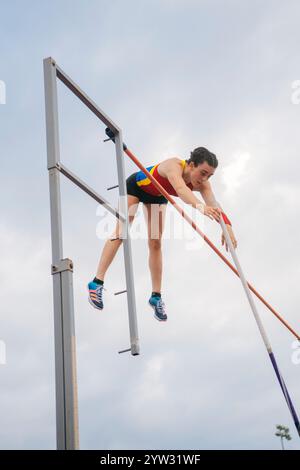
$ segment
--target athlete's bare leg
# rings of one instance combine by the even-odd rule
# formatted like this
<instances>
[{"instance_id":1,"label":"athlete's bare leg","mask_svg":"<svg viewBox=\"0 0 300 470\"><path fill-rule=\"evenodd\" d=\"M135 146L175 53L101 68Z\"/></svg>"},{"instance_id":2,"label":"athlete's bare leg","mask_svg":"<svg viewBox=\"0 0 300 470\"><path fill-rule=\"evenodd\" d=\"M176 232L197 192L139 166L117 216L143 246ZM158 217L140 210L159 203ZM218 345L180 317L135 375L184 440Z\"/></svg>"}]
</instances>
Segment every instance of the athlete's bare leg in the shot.
<instances>
[{"instance_id":1,"label":"athlete's bare leg","mask_svg":"<svg viewBox=\"0 0 300 470\"><path fill-rule=\"evenodd\" d=\"M122 223L118 220L114 231L106 242L103 249L100 259L97 271L96 278L103 281L107 270L112 262L118 250L122 243L122 240L118 238L121 233ZM139 199L136 197L131 195L127 195L129 221L130 225L133 221L138 207Z\"/></svg>"},{"instance_id":2,"label":"athlete's bare leg","mask_svg":"<svg viewBox=\"0 0 300 470\"><path fill-rule=\"evenodd\" d=\"M149 266L151 275L152 283L152 291L160 293L161 292L162 276L162 256L161 241L164 227L165 217L166 210L167 204L142 204L146 211L144 211L147 223L148 233L149 261Z\"/></svg>"}]
</instances>

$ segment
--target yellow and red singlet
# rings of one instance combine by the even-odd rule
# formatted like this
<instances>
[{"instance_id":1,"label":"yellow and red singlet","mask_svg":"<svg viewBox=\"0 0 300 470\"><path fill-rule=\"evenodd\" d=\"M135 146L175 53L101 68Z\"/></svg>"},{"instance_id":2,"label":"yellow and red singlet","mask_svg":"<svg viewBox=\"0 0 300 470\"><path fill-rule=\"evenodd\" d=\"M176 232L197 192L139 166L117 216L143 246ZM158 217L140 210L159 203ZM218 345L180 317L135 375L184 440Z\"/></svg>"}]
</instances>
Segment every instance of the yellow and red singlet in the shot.
<instances>
[{"instance_id":1,"label":"yellow and red singlet","mask_svg":"<svg viewBox=\"0 0 300 470\"><path fill-rule=\"evenodd\" d=\"M138 171L136 175L136 182L140 189L154 196L160 196L161 194L159 191L147 176L142 171ZM163 177L158 173L158 169L159 163L146 168L150 173L161 185L169 194L174 196L178 196L175 190L167 178ZM186 165L186 160L181 160L182 169L183 171ZM192 184L190 183L186 185L192 190L193 188Z\"/></svg>"}]
</instances>

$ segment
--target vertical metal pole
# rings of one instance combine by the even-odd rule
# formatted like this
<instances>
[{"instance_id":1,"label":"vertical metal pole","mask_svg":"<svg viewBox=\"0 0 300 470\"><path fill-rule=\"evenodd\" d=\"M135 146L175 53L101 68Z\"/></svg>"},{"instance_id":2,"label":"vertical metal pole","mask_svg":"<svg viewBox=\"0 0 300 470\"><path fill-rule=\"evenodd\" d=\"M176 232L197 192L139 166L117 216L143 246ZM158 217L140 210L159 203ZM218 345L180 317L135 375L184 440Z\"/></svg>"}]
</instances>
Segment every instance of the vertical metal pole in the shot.
<instances>
[{"instance_id":1,"label":"vertical metal pole","mask_svg":"<svg viewBox=\"0 0 300 470\"><path fill-rule=\"evenodd\" d=\"M59 144L58 119L57 92L56 63L50 58L46 58L44 63L45 98L47 145L47 152L49 176L51 223L53 287L54 310L55 363L56 391L56 412L57 448L61 450L68 449L77 449L79 445L78 420L78 409L75 346L74 317L72 271L72 260L63 260L61 204L59 171L54 167L60 161Z\"/></svg>"},{"instance_id":2,"label":"vertical metal pole","mask_svg":"<svg viewBox=\"0 0 300 470\"><path fill-rule=\"evenodd\" d=\"M264 328L259 315L248 285L237 256L229 235L225 224L222 218L221 218L220 222L227 244L229 248L241 281L242 285L244 289L251 308L253 314L261 335L266 348L273 367L287 404L296 428L299 436L300 436L300 423L286 386L283 378L279 370L271 345Z\"/></svg>"},{"instance_id":3,"label":"vertical metal pole","mask_svg":"<svg viewBox=\"0 0 300 470\"><path fill-rule=\"evenodd\" d=\"M125 216L126 221L123 225L122 233L125 267L126 282L129 326L131 349L131 355L137 355L140 353L137 323L135 295L133 272L131 247L128 218L127 194L126 185L125 172L124 168L123 147L122 133L120 129L115 136L115 141L117 165L118 178L120 201L120 212Z\"/></svg>"}]
</instances>

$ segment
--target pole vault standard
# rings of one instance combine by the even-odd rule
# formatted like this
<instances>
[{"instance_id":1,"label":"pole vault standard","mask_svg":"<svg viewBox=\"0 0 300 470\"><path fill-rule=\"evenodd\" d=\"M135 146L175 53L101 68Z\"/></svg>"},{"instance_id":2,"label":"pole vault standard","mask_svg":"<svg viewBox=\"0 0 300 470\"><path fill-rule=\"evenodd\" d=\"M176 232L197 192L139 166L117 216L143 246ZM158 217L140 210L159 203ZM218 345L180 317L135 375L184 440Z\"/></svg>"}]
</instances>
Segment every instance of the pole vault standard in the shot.
<instances>
[{"instance_id":1,"label":"pole vault standard","mask_svg":"<svg viewBox=\"0 0 300 470\"><path fill-rule=\"evenodd\" d=\"M204 234L195 223L174 200L160 184L140 162L128 148L124 143L123 145L124 151L129 157L147 176L157 188L172 204L183 217L186 221L187 220L194 229L232 270L240 279L250 305L253 314L263 340L273 367L286 401L299 436L300 438L300 423L283 378L280 372L269 340L260 318L251 294L250 289L271 311L296 337L299 341L299 336L277 312L263 298L246 280L229 235L225 224L221 217L221 226L235 264L236 269L227 259ZM110 140L114 141L114 133L110 128L106 128L106 133Z\"/></svg>"},{"instance_id":2,"label":"pole vault standard","mask_svg":"<svg viewBox=\"0 0 300 470\"><path fill-rule=\"evenodd\" d=\"M127 293L127 299L130 341L130 348L119 352L131 351L132 355L139 355L139 343L136 313L136 308L128 218L126 182L124 167L122 131L56 64L51 57L44 60L45 105L46 117L47 153L49 176L51 223L54 316L55 362L57 448L61 450L79 449L78 405L76 367L76 355L73 290L73 262L69 259L63 259L63 246L60 183L60 172L122 222L122 234L124 254L126 285L126 290L114 294ZM115 136L119 194L122 206L120 212L95 191L68 169L60 161L57 86L57 77L105 124L112 129Z\"/></svg>"}]
</instances>

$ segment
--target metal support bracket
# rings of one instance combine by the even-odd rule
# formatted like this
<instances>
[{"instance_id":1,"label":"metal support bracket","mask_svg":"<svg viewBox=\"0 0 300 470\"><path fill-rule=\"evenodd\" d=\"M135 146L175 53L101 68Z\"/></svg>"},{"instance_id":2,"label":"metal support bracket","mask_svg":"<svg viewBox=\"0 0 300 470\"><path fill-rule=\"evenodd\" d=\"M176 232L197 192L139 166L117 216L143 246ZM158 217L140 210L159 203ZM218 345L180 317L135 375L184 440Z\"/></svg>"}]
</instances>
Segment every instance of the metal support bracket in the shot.
<instances>
[{"instance_id":1,"label":"metal support bracket","mask_svg":"<svg viewBox=\"0 0 300 470\"><path fill-rule=\"evenodd\" d=\"M71 259L67 258L60 260L57 264L53 265L51 265L51 272L52 276L54 274L60 273L65 271L69 271L73 272L73 263Z\"/></svg>"}]
</instances>

